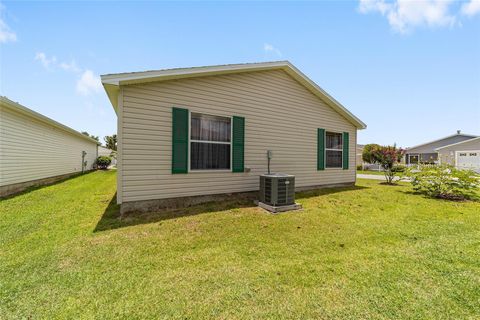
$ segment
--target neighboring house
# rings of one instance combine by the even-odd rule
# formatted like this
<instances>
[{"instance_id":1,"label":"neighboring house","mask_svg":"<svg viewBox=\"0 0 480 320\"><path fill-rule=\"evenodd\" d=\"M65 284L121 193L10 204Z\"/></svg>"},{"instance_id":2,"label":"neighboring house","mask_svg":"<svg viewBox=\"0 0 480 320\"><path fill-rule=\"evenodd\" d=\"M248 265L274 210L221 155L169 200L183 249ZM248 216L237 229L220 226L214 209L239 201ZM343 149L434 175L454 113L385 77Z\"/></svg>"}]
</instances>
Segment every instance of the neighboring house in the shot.
<instances>
[{"instance_id":1,"label":"neighboring house","mask_svg":"<svg viewBox=\"0 0 480 320\"><path fill-rule=\"evenodd\" d=\"M419 145L406 149L405 157L405 161L406 165L422 163L429 164L433 164L438 162L438 155L436 149L444 146L471 139L476 137L475 135L463 134L459 129L456 134L448 136L443 138Z\"/></svg>"},{"instance_id":2,"label":"neighboring house","mask_svg":"<svg viewBox=\"0 0 480 320\"><path fill-rule=\"evenodd\" d=\"M107 156L111 158L112 160L111 164L112 166L116 166L116 158L112 155L116 152L112 150L102 146L98 146L98 156Z\"/></svg>"},{"instance_id":3,"label":"neighboring house","mask_svg":"<svg viewBox=\"0 0 480 320\"><path fill-rule=\"evenodd\" d=\"M443 164L448 164L453 165L460 169L470 169L476 171L480 173L480 137L475 138L452 144L435 149L437 150L439 157L439 162Z\"/></svg>"},{"instance_id":4,"label":"neighboring house","mask_svg":"<svg viewBox=\"0 0 480 320\"><path fill-rule=\"evenodd\" d=\"M356 149L356 165L361 165L363 164L363 160L362 156L364 147L366 145L357 144Z\"/></svg>"},{"instance_id":5,"label":"neighboring house","mask_svg":"<svg viewBox=\"0 0 480 320\"><path fill-rule=\"evenodd\" d=\"M4 97L0 97L0 196L4 196L18 192L30 186L46 184L66 177L74 173L92 169L97 155L97 142L89 137L25 107ZM87 165L82 167L82 159Z\"/></svg>"},{"instance_id":6,"label":"neighboring house","mask_svg":"<svg viewBox=\"0 0 480 320\"><path fill-rule=\"evenodd\" d=\"M356 138L358 129L364 129L366 125L288 62L275 62L190 68L103 75L102 82L118 117L118 175L117 201L122 204L122 212L221 199L221 195L259 190L259 175L267 172L267 151L272 150L271 168L273 172L283 172L296 175L296 189L335 185L354 184L356 177Z\"/></svg>"}]
</instances>

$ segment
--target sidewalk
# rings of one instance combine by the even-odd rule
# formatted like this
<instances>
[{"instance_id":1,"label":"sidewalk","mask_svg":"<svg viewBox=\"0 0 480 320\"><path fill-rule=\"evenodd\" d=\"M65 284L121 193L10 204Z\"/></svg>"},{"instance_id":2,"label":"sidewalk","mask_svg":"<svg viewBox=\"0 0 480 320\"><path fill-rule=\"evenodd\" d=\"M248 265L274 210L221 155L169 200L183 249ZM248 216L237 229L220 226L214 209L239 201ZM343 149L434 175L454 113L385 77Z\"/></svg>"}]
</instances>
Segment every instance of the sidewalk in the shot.
<instances>
[{"instance_id":1,"label":"sidewalk","mask_svg":"<svg viewBox=\"0 0 480 320\"><path fill-rule=\"evenodd\" d=\"M380 175L362 174L357 174L357 178L364 179L381 180L385 181L385 177ZM395 181L399 181L400 179L399 177L395 177L394 180ZM403 179L401 181L409 182L409 179Z\"/></svg>"}]
</instances>

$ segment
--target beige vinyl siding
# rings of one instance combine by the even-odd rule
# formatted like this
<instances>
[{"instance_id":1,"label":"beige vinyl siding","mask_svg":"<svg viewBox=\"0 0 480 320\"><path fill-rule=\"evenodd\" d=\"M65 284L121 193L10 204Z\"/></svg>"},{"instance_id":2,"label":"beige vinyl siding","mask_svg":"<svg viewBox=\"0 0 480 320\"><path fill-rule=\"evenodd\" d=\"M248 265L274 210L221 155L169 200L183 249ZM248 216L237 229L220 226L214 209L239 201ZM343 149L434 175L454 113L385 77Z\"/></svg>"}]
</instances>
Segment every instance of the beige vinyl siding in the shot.
<instances>
[{"instance_id":1,"label":"beige vinyl siding","mask_svg":"<svg viewBox=\"0 0 480 320\"><path fill-rule=\"evenodd\" d=\"M87 169L91 169L96 158L97 148L95 143L28 115L0 105L0 186L4 186L19 183L67 174L81 171L82 151L86 151Z\"/></svg>"},{"instance_id":2,"label":"beige vinyl siding","mask_svg":"<svg viewBox=\"0 0 480 320\"><path fill-rule=\"evenodd\" d=\"M458 151L480 151L480 139L469 139L472 141L466 141L460 144L453 145L453 146L443 148L438 151L439 158L442 164L456 165L455 160L455 153Z\"/></svg>"},{"instance_id":3,"label":"beige vinyl siding","mask_svg":"<svg viewBox=\"0 0 480 320\"><path fill-rule=\"evenodd\" d=\"M273 150L272 171L296 174L296 185L300 187L355 182L355 163L356 127L283 71L275 70L148 83L122 87L121 138L122 152L121 195L123 202L154 199L258 190L258 175L267 171L266 150ZM219 172L191 172L187 174L171 174L171 154L172 110L173 106L190 109L188 111L228 117L235 115L245 117L245 167L252 171L243 173ZM349 132L349 170L335 169L317 170L317 128L324 128L328 131Z\"/></svg>"}]
</instances>

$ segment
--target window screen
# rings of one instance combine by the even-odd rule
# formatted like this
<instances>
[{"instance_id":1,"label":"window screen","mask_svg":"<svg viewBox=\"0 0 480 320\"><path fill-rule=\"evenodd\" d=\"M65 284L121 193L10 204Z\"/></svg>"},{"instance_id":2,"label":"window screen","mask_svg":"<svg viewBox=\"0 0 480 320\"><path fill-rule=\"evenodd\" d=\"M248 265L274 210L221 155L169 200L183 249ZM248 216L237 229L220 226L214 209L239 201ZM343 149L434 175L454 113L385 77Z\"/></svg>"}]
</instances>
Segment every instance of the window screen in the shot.
<instances>
[{"instance_id":1,"label":"window screen","mask_svg":"<svg viewBox=\"0 0 480 320\"><path fill-rule=\"evenodd\" d=\"M326 132L325 136L326 138L325 158L326 168L342 168L343 151L342 134L333 132Z\"/></svg>"},{"instance_id":2,"label":"window screen","mask_svg":"<svg viewBox=\"0 0 480 320\"><path fill-rule=\"evenodd\" d=\"M231 141L231 119L223 117L192 113L191 118L191 146L190 150L191 158L190 166L191 170L205 170L230 169Z\"/></svg>"}]
</instances>

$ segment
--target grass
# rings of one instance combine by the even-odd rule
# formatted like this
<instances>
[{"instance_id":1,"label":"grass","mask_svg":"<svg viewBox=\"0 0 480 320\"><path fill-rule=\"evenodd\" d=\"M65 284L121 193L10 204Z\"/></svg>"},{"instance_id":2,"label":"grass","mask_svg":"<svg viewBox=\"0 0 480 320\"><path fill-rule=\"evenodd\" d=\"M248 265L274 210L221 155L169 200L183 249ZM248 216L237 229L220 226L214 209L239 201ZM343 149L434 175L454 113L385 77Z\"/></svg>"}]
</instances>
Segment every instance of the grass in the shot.
<instances>
[{"instance_id":1,"label":"grass","mask_svg":"<svg viewBox=\"0 0 480 320\"><path fill-rule=\"evenodd\" d=\"M117 207L113 200L115 192L115 172L95 172L0 201L0 318L91 319L129 318L222 319L456 319L479 318L480 311L480 203L428 199L412 193L409 185L385 186L374 180L358 180L356 187L315 191L297 195L305 210L273 216L243 201L209 204L172 212L131 215L119 220Z\"/></svg>"}]
</instances>

